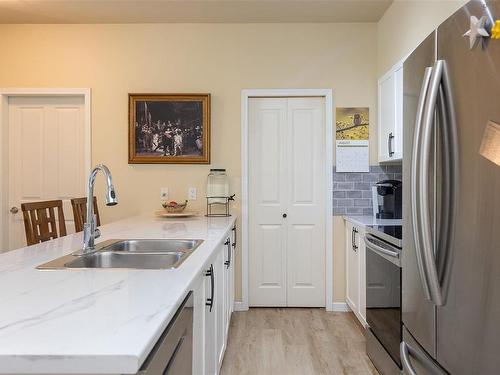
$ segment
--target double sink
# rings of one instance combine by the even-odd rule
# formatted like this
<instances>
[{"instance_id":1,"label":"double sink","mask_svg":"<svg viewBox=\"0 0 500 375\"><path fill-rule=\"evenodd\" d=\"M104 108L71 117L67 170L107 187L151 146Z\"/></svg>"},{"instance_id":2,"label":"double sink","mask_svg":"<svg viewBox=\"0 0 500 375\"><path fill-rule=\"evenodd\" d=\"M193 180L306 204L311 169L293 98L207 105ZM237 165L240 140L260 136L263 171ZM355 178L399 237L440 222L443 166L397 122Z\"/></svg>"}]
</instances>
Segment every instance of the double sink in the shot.
<instances>
[{"instance_id":1,"label":"double sink","mask_svg":"<svg viewBox=\"0 0 500 375\"><path fill-rule=\"evenodd\" d=\"M89 254L74 253L56 259L37 267L37 269L101 269L118 268L141 269L171 269L179 267L201 244L204 240L174 239L129 239L127 240L108 240L96 245L96 250Z\"/></svg>"}]
</instances>

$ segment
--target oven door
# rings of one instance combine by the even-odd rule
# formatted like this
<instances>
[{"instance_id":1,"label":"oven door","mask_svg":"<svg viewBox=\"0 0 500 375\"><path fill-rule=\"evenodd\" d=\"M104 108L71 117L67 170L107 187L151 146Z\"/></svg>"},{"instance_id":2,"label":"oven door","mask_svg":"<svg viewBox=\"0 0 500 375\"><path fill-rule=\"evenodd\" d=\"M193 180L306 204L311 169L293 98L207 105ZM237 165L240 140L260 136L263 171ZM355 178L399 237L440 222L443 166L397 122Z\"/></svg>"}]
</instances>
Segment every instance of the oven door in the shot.
<instances>
[{"instance_id":1,"label":"oven door","mask_svg":"<svg viewBox=\"0 0 500 375\"><path fill-rule=\"evenodd\" d=\"M399 348L402 337L401 312L401 271L400 254L401 250L384 241L379 239L371 234L367 233L365 237L366 253L366 315L368 325L372 332L399 367L401 368L401 364Z\"/></svg>"}]
</instances>

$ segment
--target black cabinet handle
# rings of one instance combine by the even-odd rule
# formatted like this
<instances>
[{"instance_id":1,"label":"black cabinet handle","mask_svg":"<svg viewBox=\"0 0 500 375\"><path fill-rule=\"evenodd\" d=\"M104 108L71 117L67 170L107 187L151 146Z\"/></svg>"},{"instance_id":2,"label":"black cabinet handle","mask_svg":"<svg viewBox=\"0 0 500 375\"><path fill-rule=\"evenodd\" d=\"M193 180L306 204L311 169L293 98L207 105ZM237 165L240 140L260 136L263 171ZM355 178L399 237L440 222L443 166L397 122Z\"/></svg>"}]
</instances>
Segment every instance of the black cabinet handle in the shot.
<instances>
[{"instance_id":1,"label":"black cabinet handle","mask_svg":"<svg viewBox=\"0 0 500 375\"><path fill-rule=\"evenodd\" d=\"M228 269L229 269L231 262L231 247L230 243L231 243L229 238L228 238L225 243L226 247L227 245L228 255L228 260L224 262L224 263Z\"/></svg>"},{"instance_id":2,"label":"black cabinet handle","mask_svg":"<svg viewBox=\"0 0 500 375\"><path fill-rule=\"evenodd\" d=\"M287 214L285 213L283 213L282 217L285 218L287 218Z\"/></svg>"},{"instance_id":3,"label":"black cabinet handle","mask_svg":"<svg viewBox=\"0 0 500 375\"><path fill-rule=\"evenodd\" d=\"M214 283L214 273L213 264L211 264L209 269L206 271L205 276L210 276L211 284L211 297L206 299L206 306L209 306L209 311L212 312L214 301L214 290L215 292Z\"/></svg>"},{"instance_id":4,"label":"black cabinet handle","mask_svg":"<svg viewBox=\"0 0 500 375\"><path fill-rule=\"evenodd\" d=\"M392 157L394 153L392 145L394 137L393 133L391 131L388 136L388 149L389 157Z\"/></svg>"},{"instance_id":5,"label":"black cabinet handle","mask_svg":"<svg viewBox=\"0 0 500 375\"><path fill-rule=\"evenodd\" d=\"M355 253L357 251L358 247L356 244L356 233L358 233L358 231L357 229L353 227L352 231L352 235L351 239L352 243L352 249Z\"/></svg>"},{"instance_id":6,"label":"black cabinet handle","mask_svg":"<svg viewBox=\"0 0 500 375\"><path fill-rule=\"evenodd\" d=\"M233 248L236 248L237 242L237 231L236 224L235 224L232 229L232 230L234 234L234 241L232 245Z\"/></svg>"}]
</instances>

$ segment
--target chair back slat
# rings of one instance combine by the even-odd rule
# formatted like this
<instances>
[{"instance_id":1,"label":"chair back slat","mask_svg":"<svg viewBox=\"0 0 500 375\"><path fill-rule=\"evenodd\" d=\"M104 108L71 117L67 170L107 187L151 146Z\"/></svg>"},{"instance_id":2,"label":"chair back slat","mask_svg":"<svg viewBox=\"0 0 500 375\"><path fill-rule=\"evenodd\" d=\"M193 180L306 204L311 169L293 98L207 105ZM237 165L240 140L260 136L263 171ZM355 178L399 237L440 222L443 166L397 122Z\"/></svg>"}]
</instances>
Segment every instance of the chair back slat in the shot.
<instances>
[{"instance_id":1,"label":"chair back slat","mask_svg":"<svg viewBox=\"0 0 500 375\"><path fill-rule=\"evenodd\" d=\"M62 200L53 200L51 201L44 201L27 203L23 203L21 206L23 213L23 218L25 229L27 244L31 245L67 235L63 209L62 204ZM55 209L57 209L57 221L56 218L56 214Z\"/></svg>"},{"instance_id":2,"label":"chair back slat","mask_svg":"<svg viewBox=\"0 0 500 375\"><path fill-rule=\"evenodd\" d=\"M77 198L71 199L71 204L72 206L75 225L75 232L81 232L86 221L87 199L88 198L84 197L82 198ZM94 212L96 219L96 225L100 227L100 219L96 196L93 197Z\"/></svg>"}]
</instances>

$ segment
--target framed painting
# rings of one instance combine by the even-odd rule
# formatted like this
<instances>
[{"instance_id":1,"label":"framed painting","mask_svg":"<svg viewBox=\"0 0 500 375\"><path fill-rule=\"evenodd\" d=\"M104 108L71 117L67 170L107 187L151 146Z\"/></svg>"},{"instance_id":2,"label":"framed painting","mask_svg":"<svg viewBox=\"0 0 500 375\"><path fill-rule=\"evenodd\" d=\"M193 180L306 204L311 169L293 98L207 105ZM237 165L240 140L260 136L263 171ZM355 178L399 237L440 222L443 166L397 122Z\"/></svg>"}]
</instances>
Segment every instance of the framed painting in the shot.
<instances>
[{"instance_id":1,"label":"framed painting","mask_svg":"<svg viewBox=\"0 0 500 375\"><path fill-rule=\"evenodd\" d=\"M210 94L129 94L129 164L210 164Z\"/></svg>"}]
</instances>

